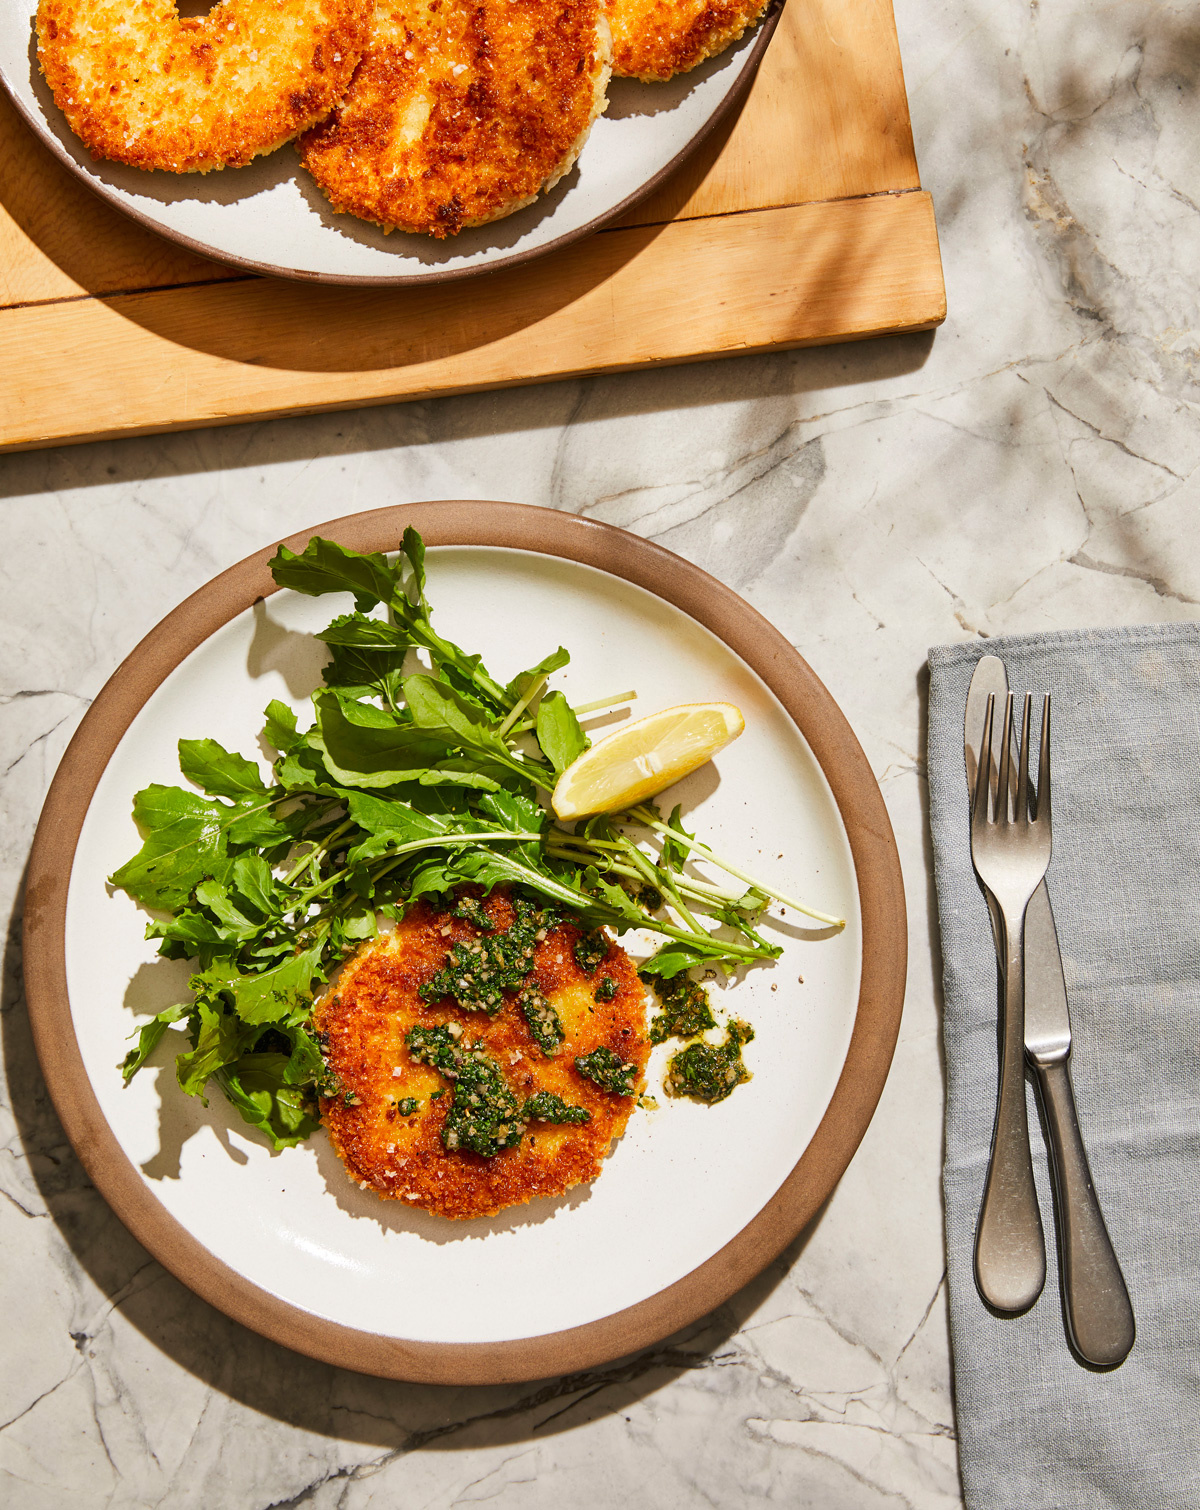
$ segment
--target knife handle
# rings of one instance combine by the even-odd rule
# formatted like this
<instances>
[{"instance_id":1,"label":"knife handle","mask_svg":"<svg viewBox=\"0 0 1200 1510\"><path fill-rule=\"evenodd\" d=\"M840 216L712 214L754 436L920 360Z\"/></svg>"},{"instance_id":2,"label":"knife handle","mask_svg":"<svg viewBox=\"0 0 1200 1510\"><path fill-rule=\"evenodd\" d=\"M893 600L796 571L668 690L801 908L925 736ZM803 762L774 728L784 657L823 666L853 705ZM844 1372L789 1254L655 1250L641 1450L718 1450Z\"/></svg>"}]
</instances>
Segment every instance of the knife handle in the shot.
<instances>
[{"instance_id":1,"label":"knife handle","mask_svg":"<svg viewBox=\"0 0 1200 1510\"><path fill-rule=\"evenodd\" d=\"M1128 1292L1099 1207L1079 1127L1067 1058L1035 1066L1049 1135L1054 1194L1058 1217L1060 1277L1067 1334L1073 1348L1085 1362L1105 1369L1123 1362L1135 1342L1135 1323Z\"/></svg>"},{"instance_id":2,"label":"knife handle","mask_svg":"<svg viewBox=\"0 0 1200 1510\"><path fill-rule=\"evenodd\" d=\"M1024 1032L1024 907L1016 917L1005 919L1004 933L1006 953L1003 977L1004 1006L1000 1047L1000 1080L990 1159L976 1232L974 1263L977 1287L985 1301L999 1312L1023 1312L1035 1303L1044 1285L1046 1268L1043 1233L1030 1153L1026 1106Z\"/></svg>"}]
</instances>

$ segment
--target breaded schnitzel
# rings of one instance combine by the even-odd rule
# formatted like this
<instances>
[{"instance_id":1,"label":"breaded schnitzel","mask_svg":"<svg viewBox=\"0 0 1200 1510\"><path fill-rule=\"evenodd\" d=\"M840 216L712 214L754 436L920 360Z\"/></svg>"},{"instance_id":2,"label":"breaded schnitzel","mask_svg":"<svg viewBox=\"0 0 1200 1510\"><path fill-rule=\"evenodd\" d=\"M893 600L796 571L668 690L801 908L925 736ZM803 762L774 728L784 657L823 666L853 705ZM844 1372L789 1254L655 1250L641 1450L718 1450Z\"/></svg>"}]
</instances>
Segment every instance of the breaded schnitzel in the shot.
<instances>
[{"instance_id":1,"label":"breaded schnitzel","mask_svg":"<svg viewBox=\"0 0 1200 1510\"><path fill-rule=\"evenodd\" d=\"M649 1058L645 992L626 953L602 935L582 934L577 926L545 918L530 899L496 893L484 903L468 898L446 911L418 902L394 931L367 944L348 962L335 986L316 1004L313 1021L333 1084L321 1102L323 1122L352 1179L379 1194L456 1219L489 1215L540 1196L553 1196L598 1176L611 1143L625 1128Z\"/></svg>"},{"instance_id":2,"label":"breaded schnitzel","mask_svg":"<svg viewBox=\"0 0 1200 1510\"><path fill-rule=\"evenodd\" d=\"M609 0L608 12L613 41L613 74L622 77L633 77L647 82L665 81L677 73L688 71L732 44L761 17L770 0Z\"/></svg>"},{"instance_id":3,"label":"breaded schnitzel","mask_svg":"<svg viewBox=\"0 0 1200 1510\"><path fill-rule=\"evenodd\" d=\"M96 156L143 168L197 173L247 163L257 155L271 151L326 116L343 95L367 41L371 0L223 0L204 17L180 18L174 0L41 0L38 13L39 61L58 105L71 127Z\"/></svg>"},{"instance_id":4,"label":"breaded schnitzel","mask_svg":"<svg viewBox=\"0 0 1200 1510\"><path fill-rule=\"evenodd\" d=\"M600 0L411 0L378 0L369 47L339 108L300 141L302 161L336 209L383 226L445 237L523 209L571 169L595 119L605 109L610 53L609 35Z\"/></svg>"}]
</instances>

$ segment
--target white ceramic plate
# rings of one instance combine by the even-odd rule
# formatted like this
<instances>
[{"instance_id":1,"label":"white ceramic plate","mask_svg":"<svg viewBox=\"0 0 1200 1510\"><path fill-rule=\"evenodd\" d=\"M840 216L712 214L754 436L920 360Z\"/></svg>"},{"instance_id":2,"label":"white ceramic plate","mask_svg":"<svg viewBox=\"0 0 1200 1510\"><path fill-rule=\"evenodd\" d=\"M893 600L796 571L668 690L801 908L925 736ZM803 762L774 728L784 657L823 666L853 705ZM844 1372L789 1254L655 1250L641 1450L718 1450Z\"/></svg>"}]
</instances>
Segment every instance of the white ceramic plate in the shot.
<instances>
[{"instance_id":1,"label":"white ceramic plate","mask_svg":"<svg viewBox=\"0 0 1200 1510\"><path fill-rule=\"evenodd\" d=\"M445 243L397 232L387 236L378 228L350 216L335 214L289 145L243 168L202 175L148 173L92 158L58 110L37 64L34 24L38 0L8 0L0 9L0 78L29 125L60 161L98 194L150 228L207 256L258 272L315 281L378 284L441 281L513 264L579 238L618 216L657 185L737 101L748 86L778 18L778 5L730 50L668 83L649 85L632 80L612 80L607 113L597 121L574 169L552 192L515 216L465 232Z\"/></svg>"},{"instance_id":2,"label":"white ceramic plate","mask_svg":"<svg viewBox=\"0 0 1200 1510\"><path fill-rule=\"evenodd\" d=\"M322 1132L306 1146L273 1155L216 1092L207 1108L179 1093L166 1050L125 1090L116 1067L135 1021L179 998L187 967L156 960L138 906L104 881L140 844L129 814L133 793L150 782L179 783L176 740L206 735L251 754L267 701L281 697L303 712L324 655L311 634L353 603L282 593L239 615L189 655L147 700L111 757L86 815L72 870L67 913L67 979L74 1027L91 1087L121 1147L166 1209L216 1257L257 1286L306 1312L354 1328L430 1343L499 1342L580 1326L635 1305L687 1275L723 1247L768 1202L802 1155L834 1093L853 1027L859 986L860 937L853 863L834 799L804 739L764 683L708 630L652 594L585 565L487 547L442 547L429 551L429 593L439 631L468 648L486 647L489 668L502 682L563 641L573 661L554 681L576 702L637 686L639 711L715 697L735 702L746 715L746 734L669 795L717 849L851 922L836 937L806 938L798 916L766 928L785 955L714 997L754 1023L758 1036L745 1055L755 1078L717 1108L664 1100L659 1111L637 1111L595 1184L482 1221L453 1222L380 1199L352 1185ZM654 1051L649 1084L658 1089L670 1045Z\"/></svg>"},{"instance_id":3,"label":"white ceramic plate","mask_svg":"<svg viewBox=\"0 0 1200 1510\"><path fill-rule=\"evenodd\" d=\"M640 712L685 699L726 698L746 711L748 732L672 794L715 845L850 922L843 934L807 929L795 916L770 925L785 949L780 962L752 970L720 1004L753 1021L759 1036L746 1053L755 1077L718 1108L664 1101L658 1112L637 1111L594 1185L477 1223L450 1223L358 1191L319 1133L304 1147L272 1155L215 1094L208 1110L182 1097L162 1059L123 1090L116 1067L136 1022L179 996L187 969L157 961L143 939L144 916L104 880L138 843L128 812L133 793L149 781L176 782L176 739L207 734L250 752L270 697L304 707L324 654L311 635L338 605L277 591L264 549L213 580L157 625L107 682L67 749L46 800L29 864L24 942L25 985L37 1051L58 1114L88 1174L137 1238L188 1286L241 1322L314 1357L381 1376L451 1383L493 1383L579 1370L652 1344L720 1304L771 1261L817 1212L851 1159L882 1092L899 1026L907 956L903 884L886 810L869 765L834 701L787 641L732 591L662 548L593 520L512 504L455 501L397 506L335 520L316 531L360 550L391 549L410 523L426 537L436 620L445 632L485 649L493 674L507 676L565 639L575 658L560 682L579 701L637 686ZM651 1061L657 1081L669 1049ZM287 540L300 550L313 531Z\"/></svg>"}]
</instances>

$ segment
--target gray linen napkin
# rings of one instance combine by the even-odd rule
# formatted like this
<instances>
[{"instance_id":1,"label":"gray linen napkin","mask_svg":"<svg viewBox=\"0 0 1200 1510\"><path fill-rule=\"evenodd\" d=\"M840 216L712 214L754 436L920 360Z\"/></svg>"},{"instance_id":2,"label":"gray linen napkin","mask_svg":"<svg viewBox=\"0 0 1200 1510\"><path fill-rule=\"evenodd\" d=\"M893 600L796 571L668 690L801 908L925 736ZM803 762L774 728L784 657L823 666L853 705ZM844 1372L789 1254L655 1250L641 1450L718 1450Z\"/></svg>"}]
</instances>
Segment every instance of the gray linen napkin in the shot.
<instances>
[{"instance_id":1,"label":"gray linen napkin","mask_svg":"<svg viewBox=\"0 0 1200 1510\"><path fill-rule=\"evenodd\" d=\"M957 1416L964 1489L970 1510L1105 1510L1109 1507L1198 1510L1200 1496L1200 623L992 639L931 649L928 756L930 811L943 954L948 1098L944 1178ZM996 1094L996 965L987 912L970 860L962 717L973 666L986 653L1003 658L1013 691L1052 692L1053 857L1046 881L1057 921L1074 1035L1073 1072L1079 1115L1096 1188L1131 1295L1138 1338L1126 1363L1106 1373L1076 1363L1065 1341L1060 1307L1052 1209L1044 1146L1032 1090L1028 1089L1032 1148L1048 1248L1048 1278L1041 1300L1023 1317L993 1317L977 1295L972 1268L974 1229L986 1171Z\"/></svg>"}]
</instances>

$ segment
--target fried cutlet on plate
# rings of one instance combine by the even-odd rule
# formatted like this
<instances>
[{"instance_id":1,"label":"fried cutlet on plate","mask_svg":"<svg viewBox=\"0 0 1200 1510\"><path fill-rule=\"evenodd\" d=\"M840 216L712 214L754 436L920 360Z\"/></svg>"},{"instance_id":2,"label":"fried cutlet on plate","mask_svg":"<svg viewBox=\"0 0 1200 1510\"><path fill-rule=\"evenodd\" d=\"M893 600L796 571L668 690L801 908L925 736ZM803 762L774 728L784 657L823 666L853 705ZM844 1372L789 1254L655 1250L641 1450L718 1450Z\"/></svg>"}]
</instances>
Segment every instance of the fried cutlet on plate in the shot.
<instances>
[{"instance_id":1,"label":"fried cutlet on plate","mask_svg":"<svg viewBox=\"0 0 1200 1510\"><path fill-rule=\"evenodd\" d=\"M180 18L174 0L41 0L37 20L40 63L60 111L94 155L143 169L198 173L247 163L257 155L272 151L326 115L345 91L367 39L371 0L223 0L204 17Z\"/></svg>"},{"instance_id":2,"label":"fried cutlet on plate","mask_svg":"<svg viewBox=\"0 0 1200 1510\"><path fill-rule=\"evenodd\" d=\"M442 238L515 212L559 181L572 167L596 118L605 109L610 53L609 30L599 0L378 0L368 49L339 108L300 140L301 160L336 209L382 226Z\"/></svg>"},{"instance_id":3,"label":"fried cutlet on plate","mask_svg":"<svg viewBox=\"0 0 1200 1510\"><path fill-rule=\"evenodd\" d=\"M321 1103L323 1123L352 1180L377 1194L453 1218L483 1217L542 1196L553 1196L598 1177L613 1140L623 1133L643 1081L649 1052L645 991L627 954L603 935L585 935L571 922L530 930L520 987L496 987L486 1009L467 1009L442 987L478 991L489 953L529 916L529 904L498 893L478 905L441 910L418 902L394 929L361 947L314 1009L314 1022L330 1079ZM594 1067L621 1066L609 1090L575 1066L577 1058Z\"/></svg>"},{"instance_id":4,"label":"fried cutlet on plate","mask_svg":"<svg viewBox=\"0 0 1200 1510\"><path fill-rule=\"evenodd\" d=\"M632 77L648 82L663 81L691 69L736 42L762 15L770 0L609 0L608 12L613 42L613 73L620 77Z\"/></svg>"}]
</instances>

